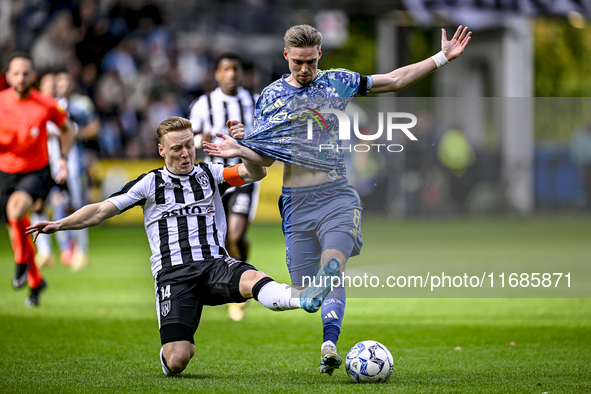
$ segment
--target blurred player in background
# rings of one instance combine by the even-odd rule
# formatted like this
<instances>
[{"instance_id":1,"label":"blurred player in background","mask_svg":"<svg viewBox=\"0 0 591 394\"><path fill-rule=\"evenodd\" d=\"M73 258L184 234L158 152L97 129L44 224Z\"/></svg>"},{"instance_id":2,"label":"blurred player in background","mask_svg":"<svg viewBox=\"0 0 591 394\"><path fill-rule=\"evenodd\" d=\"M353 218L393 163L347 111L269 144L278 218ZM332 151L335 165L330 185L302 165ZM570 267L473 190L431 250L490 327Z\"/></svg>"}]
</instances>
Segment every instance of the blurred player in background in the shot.
<instances>
[{"instance_id":1,"label":"blurred player in background","mask_svg":"<svg viewBox=\"0 0 591 394\"><path fill-rule=\"evenodd\" d=\"M190 120L174 116L166 119L157 128L159 153L164 158L165 166L154 170L131 181L102 202L85 206L71 215L56 222L41 222L28 228L28 233L53 233L60 230L77 229L94 226L111 217L135 206L143 206L145 229L152 250L151 265L155 283L158 319L161 341L160 359L164 375L171 376L182 373L195 353L194 335L199 326L203 305L218 305L230 302L243 302L253 297L270 310L278 311L302 308L310 313L317 312L330 289L330 281L341 271L336 261L318 273L317 282L323 285L295 292L290 286L277 283L251 265L228 257L224 245L226 220L218 186L227 183L237 186L262 179L266 174L265 168L252 164L251 160L262 160L259 155L243 147L243 163L228 167L218 163L195 163L194 134ZM243 127L235 121L234 129Z\"/></svg>"},{"instance_id":2,"label":"blurred player in background","mask_svg":"<svg viewBox=\"0 0 591 394\"><path fill-rule=\"evenodd\" d=\"M308 108L298 107L298 101L306 106L323 105L343 112L348 102L357 94L396 92L413 84L460 55L471 39L471 32L459 26L450 42L442 28L441 52L423 61L394 70L387 74L364 76L346 69L317 70L321 54L322 35L310 25L297 25L287 30L284 39L284 57L288 63L290 72L264 89L255 109L255 131L239 143L270 159L258 163L267 166L275 160L284 161L283 192L279 201L286 244L286 259L293 286L299 288L303 286L305 277L312 278L324 264L337 259L343 272L349 257L359 254L362 243L360 224L362 208L358 194L347 181L343 149L318 151L319 144L325 144L328 138L338 147L340 142L335 136L338 131L337 117L325 115L331 126L323 131L319 127L313 135L318 139L292 149L292 141L306 141L306 122L294 121L311 113ZM344 286L334 287L322 306L323 336L321 351L320 373L332 374L342 362L336 348L345 310L346 295ZM226 139L220 144L204 143L206 152L213 156L231 157L239 151L235 140Z\"/></svg>"},{"instance_id":3,"label":"blurred player in background","mask_svg":"<svg viewBox=\"0 0 591 394\"><path fill-rule=\"evenodd\" d=\"M100 129L100 122L96 112L94 104L89 97L73 91L74 84L68 72L59 72L55 74L51 73L46 74L41 78L40 89L43 93L53 95L62 107L67 109L68 114L74 125L76 140L69 153L67 163L68 168L66 185L53 187L49 197L54 220L62 218L81 207L87 202L86 191L87 181L83 141L96 138ZM87 228L77 231L61 232L56 234L62 263L69 266L75 271L83 269L89 263L88 249L89 245ZM36 258L37 266L51 265L53 261L50 236L43 235L37 240L38 252ZM50 160L50 168L52 161L57 161L60 153L55 147L59 143L55 138L57 127L53 122L48 122L47 126L48 134L48 149ZM42 209L36 209L32 216L33 223L48 219ZM56 180L57 173L51 175Z\"/></svg>"},{"instance_id":4,"label":"blurred player in background","mask_svg":"<svg viewBox=\"0 0 591 394\"><path fill-rule=\"evenodd\" d=\"M239 120L244 126L245 135L249 135L254 128L254 106L258 97L242 87L243 65L241 58L237 55L232 53L222 53L215 61L215 79L219 86L213 91L203 95L195 101L190 110L190 117L196 137L196 146L199 147L200 141L215 142L224 141L216 133L227 134L226 124L230 119ZM229 255L237 260L248 261L249 241L246 235L249 224L254 218L258 201L259 183L255 182L241 187L230 187L223 195L222 199L227 218L227 229L226 244ZM244 319L244 310L246 303L237 304L233 303L228 305L228 316L235 321ZM225 159L206 156L205 162L220 162L227 166L238 164L242 161L238 158Z\"/></svg>"},{"instance_id":5,"label":"blurred player in background","mask_svg":"<svg viewBox=\"0 0 591 394\"><path fill-rule=\"evenodd\" d=\"M67 180L68 200L68 209L60 209L61 218L71 212L78 210L88 202L86 193L88 181L85 162L84 141L97 139L100 129L100 121L93 101L87 96L74 91L75 86L71 76L66 72L56 73L56 98L62 107L66 108L69 116L75 127L75 141L68 155L68 176ZM74 249L69 266L75 271L83 269L89 262L89 241L87 228L70 232L74 245Z\"/></svg>"},{"instance_id":6,"label":"blurred player in background","mask_svg":"<svg viewBox=\"0 0 591 394\"><path fill-rule=\"evenodd\" d=\"M16 264L12 285L16 289L20 289L28 282L30 289L30 294L26 301L26 306L38 306L40 292L48 285L35 265L35 249L30 239L26 234L26 228L30 225L28 212L38 198L45 199L53 182L50 175L47 147L47 134L46 125L47 121L52 121L62 130L61 139L62 155L65 157L73 141L73 131L67 120L66 113L52 97L41 94L33 86L37 76L33 63L29 55L24 53L14 53L9 59L6 78L11 88L0 92L0 221L7 220L10 226L9 231Z\"/></svg>"},{"instance_id":7,"label":"blurred player in background","mask_svg":"<svg viewBox=\"0 0 591 394\"><path fill-rule=\"evenodd\" d=\"M49 120L46 125L47 129L47 145L49 160L50 174L55 184L50 190L47 200L38 199L34 204L30 219L32 224L49 219L46 211L52 211L53 218L64 217L59 212L67 201L67 186L64 185L67 178L67 162L62 156L60 142L60 136L61 132L57 125ZM36 244L37 248L37 253L34 259L39 269L45 266L52 266L54 263L54 257L52 251L52 245L51 236L43 233L37 240ZM68 265L73 253L73 243L67 233L57 233L56 238L61 254L61 260L64 265ZM39 87L39 91L44 94L55 97L55 81L56 77L55 73L50 72L45 74L40 78Z\"/></svg>"}]
</instances>

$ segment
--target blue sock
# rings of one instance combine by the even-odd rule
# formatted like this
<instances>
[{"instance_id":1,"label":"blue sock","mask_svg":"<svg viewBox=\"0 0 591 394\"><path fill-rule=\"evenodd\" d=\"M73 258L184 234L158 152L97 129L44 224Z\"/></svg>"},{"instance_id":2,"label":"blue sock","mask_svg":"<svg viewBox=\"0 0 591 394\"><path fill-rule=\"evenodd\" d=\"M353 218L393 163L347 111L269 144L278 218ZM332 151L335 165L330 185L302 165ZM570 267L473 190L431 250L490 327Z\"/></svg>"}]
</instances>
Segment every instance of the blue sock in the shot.
<instances>
[{"instance_id":1,"label":"blue sock","mask_svg":"<svg viewBox=\"0 0 591 394\"><path fill-rule=\"evenodd\" d=\"M342 322L344 317L346 301L346 292L344 287L335 287L327 296L321 308L321 312L323 324L323 342L331 341L336 345L340 333Z\"/></svg>"}]
</instances>

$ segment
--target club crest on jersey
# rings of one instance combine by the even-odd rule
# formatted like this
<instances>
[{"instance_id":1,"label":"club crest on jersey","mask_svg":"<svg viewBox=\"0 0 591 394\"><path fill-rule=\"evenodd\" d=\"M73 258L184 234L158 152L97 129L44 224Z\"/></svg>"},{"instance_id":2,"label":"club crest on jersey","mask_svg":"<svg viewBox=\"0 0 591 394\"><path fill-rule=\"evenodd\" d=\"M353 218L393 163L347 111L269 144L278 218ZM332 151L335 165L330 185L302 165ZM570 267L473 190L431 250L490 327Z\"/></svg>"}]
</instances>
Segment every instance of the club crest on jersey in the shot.
<instances>
[{"instance_id":1,"label":"club crest on jersey","mask_svg":"<svg viewBox=\"0 0 591 394\"><path fill-rule=\"evenodd\" d=\"M68 106L67 100L58 100L56 106L59 112L62 113L66 113Z\"/></svg>"},{"instance_id":2,"label":"club crest on jersey","mask_svg":"<svg viewBox=\"0 0 591 394\"><path fill-rule=\"evenodd\" d=\"M170 300L166 300L166 301L161 302L160 307L162 317L166 317L170 311L171 309L171 302Z\"/></svg>"},{"instance_id":3,"label":"club crest on jersey","mask_svg":"<svg viewBox=\"0 0 591 394\"><path fill-rule=\"evenodd\" d=\"M208 174L202 174L198 176L196 176L196 181L203 187L208 187L209 183L209 179L207 175Z\"/></svg>"},{"instance_id":4,"label":"club crest on jersey","mask_svg":"<svg viewBox=\"0 0 591 394\"><path fill-rule=\"evenodd\" d=\"M160 188L182 188L182 186L180 185L175 184L171 182L163 182L157 187Z\"/></svg>"},{"instance_id":5,"label":"club crest on jersey","mask_svg":"<svg viewBox=\"0 0 591 394\"><path fill-rule=\"evenodd\" d=\"M327 96L327 93L323 90L313 90L310 94L310 96L311 100L315 103L323 103ZM326 87L320 84L313 87L319 89L323 89Z\"/></svg>"}]
</instances>

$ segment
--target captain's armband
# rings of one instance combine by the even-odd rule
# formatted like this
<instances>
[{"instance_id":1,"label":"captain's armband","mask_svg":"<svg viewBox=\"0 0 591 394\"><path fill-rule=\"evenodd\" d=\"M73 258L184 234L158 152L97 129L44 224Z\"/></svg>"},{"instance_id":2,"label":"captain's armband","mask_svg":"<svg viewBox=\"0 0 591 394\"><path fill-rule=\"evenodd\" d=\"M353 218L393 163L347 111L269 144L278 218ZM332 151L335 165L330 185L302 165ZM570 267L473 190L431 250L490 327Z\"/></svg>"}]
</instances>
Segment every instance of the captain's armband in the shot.
<instances>
[{"instance_id":1,"label":"captain's armband","mask_svg":"<svg viewBox=\"0 0 591 394\"><path fill-rule=\"evenodd\" d=\"M238 172L238 169L241 164L237 164L229 167L226 167L223 171L223 177L228 184L238 187L246 184L240 176Z\"/></svg>"}]
</instances>

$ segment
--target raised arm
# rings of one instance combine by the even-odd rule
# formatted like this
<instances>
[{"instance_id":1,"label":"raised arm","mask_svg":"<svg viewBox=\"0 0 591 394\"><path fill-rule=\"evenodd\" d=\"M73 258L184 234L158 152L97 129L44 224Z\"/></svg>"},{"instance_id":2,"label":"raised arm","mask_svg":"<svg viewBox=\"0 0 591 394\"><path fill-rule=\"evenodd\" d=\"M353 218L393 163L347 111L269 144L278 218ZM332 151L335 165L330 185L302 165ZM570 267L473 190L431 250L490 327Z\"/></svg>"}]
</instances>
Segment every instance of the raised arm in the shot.
<instances>
[{"instance_id":1,"label":"raised arm","mask_svg":"<svg viewBox=\"0 0 591 394\"><path fill-rule=\"evenodd\" d=\"M376 93L397 92L417 82L446 63L459 57L469 43L471 39L472 32L468 31L468 27L463 28L459 26L452 39L448 42L445 29L442 29L441 52L434 56L417 63L402 67L394 70L387 74L378 74L372 76L373 82L371 92Z\"/></svg>"},{"instance_id":2,"label":"raised arm","mask_svg":"<svg viewBox=\"0 0 591 394\"><path fill-rule=\"evenodd\" d=\"M53 234L57 231L81 229L94 226L109 218L113 217L121 211L111 202L106 200L99 203L86 205L77 211L63 219L54 222L46 221L40 222L27 228L26 234L30 234L34 233L34 239L35 241L39 233Z\"/></svg>"}]
</instances>

